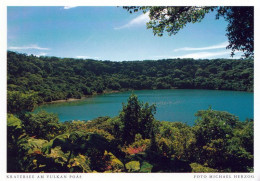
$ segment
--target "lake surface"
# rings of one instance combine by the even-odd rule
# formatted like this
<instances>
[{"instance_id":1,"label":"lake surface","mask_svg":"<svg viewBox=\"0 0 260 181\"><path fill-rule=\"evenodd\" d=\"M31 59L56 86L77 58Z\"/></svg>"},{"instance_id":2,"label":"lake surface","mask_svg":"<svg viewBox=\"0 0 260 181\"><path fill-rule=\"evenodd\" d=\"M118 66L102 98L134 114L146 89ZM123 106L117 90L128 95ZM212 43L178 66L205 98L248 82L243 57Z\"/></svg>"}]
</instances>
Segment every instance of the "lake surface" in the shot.
<instances>
[{"instance_id":1,"label":"lake surface","mask_svg":"<svg viewBox=\"0 0 260 181\"><path fill-rule=\"evenodd\" d=\"M159 120L170 121L179 121L184 122L192 126L196 118L194 114L199 110L203 110L208 109L210 105L215 110L226 111L239 117L239 119L243 121L247 118L253 118L253 108L254 102L253 93L246 92L232 91L208 90L186 90L178 89L176 90L145 90L99 95L77 101L49 104L40 106L34 111L45 110L48 112L57 113L60 121L77 120L91 120L100 116L108 116L112 117L117 116L122 109L122 102L126 103L128 98L132 92L136 94L141 102L148 102L149 104L156 104L157 112L156 110L155 118Z\"/></svg>"}]
</instances>

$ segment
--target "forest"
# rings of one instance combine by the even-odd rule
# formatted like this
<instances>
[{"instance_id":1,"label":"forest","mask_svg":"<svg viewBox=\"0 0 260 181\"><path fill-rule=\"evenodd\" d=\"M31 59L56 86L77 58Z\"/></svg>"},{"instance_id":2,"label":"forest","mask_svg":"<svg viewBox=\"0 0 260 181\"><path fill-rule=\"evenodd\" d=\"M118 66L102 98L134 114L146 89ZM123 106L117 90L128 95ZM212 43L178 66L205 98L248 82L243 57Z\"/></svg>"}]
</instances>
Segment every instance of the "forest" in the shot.
<instances>
[{"instance_id":1,"label":"forest","mask_svg":"<svg viewBox=\"0 0 260 181\"><path fill-rule=\"evenodd\" d=\"M63 100L71 98L80 98L91 95L114 91L150 89L209 89L222 90L253 91L253 69L254 65L253 60L233 60L227 59L205 60L183 59L169 59L154 61L155 60L133 61L125 61L119 62L90 60L50 57L37 57L33 55L20 54L15 52L8 51L7 56L7 78L8 100L8 113L15 113L24 110L29 111L33 110L36 105L57 100Z\"/></svg>"},{"instance_id":2,"label":"forest","mask_svg":"<svg viewBox=\"0 0 260 181\"><path fill-rule=\"evenodd\" d=\"M76 98L114 91L121 91L135 89L211 89L245 91L253 91L253 60L231 60L225 59L207 60L177 59L133 61L118 62L49 57L39 57L8 51L7 56L7 141L7 172L66 172L105 173L134 172L139 173L162 172L253 172L253 162L254 124L253 120L239 120L236 116L226 112L213 110L210 106L207 110L199 110L196 114L197 118L193 127L181 122L170 122L157 120L153 117L156 113L156 106L141 102L133 93L123 105L119 115L115 117L99 117L90 121L72 121L60 122L57 115L43 111L36 113L31 112L38 105L44 103L62 99Z\"/></svg>"}]
</instances>

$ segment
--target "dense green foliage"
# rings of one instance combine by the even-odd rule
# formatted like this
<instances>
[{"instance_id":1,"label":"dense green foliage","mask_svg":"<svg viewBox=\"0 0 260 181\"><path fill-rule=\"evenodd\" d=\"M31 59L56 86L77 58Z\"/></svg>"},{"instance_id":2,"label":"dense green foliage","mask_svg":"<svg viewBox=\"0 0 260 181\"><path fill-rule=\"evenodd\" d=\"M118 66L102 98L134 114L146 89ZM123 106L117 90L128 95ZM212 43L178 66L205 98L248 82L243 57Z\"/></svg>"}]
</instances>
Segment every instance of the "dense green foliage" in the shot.
<instances>
[{"instance_id":1,"label":"dense green foliage","mask_svg":"<svg viewBox=\"0 0 260 181\"><path fill-rule=\"evenodd\" d=\"M8 52L8 93L7 108L9 113L7 119L8 143L7 147L8 159L8 172L146 172L253 172L253 120L239 121L237 117L226 112L221 112L210 109L197 112L197 120L195 126L189 126L183 123L161 121L155 120L154 115L156 111L155 105L144 104L138 100L137 96L131 95L117 117L100 117L90 121L79 121L59 122L57 115L44 112L33 113L31 112L37 104L61 99L78 98L89 95L112 91L119 91L133 89L166 89L171 88L196 89L215 89L230 90L253 91L253 60L227 60L223 59L211 60L173 59L154 61L115 62L49 57L40 57L30 56L13 52Z\"/></svg>"},{"instance_id":2,"label":"dense green foliage","mask_svg":"<svg viewBox=\"0 0 260 181\"><path fill-rule=\"evenodd\" d=\"M37 104L38 103L37 101L39 97L38 96L36 92L30 91L26 91L25 93L20 91L8 91L7 94L8 99L7 100L7 108L8 112L17 113L27 111L32 111Z\"/></svg>"},{"instance_id":3,"label":"dense green foliage","mask_svg":"<svg viewBox=\"0 0 260 181\"><path fill-rule=\"evenodd\" d=\"M196 124L191 126L178 122L161 122L154 119L155 109L155 105L144 104L138 100L137 96L131 95L128 100L127 104L123 104L122 110L118 116L113 118L107 117L100 117L90 121L72 121L60 123L56 115L44 112L34 113L19 114L19 118L12 114L8 114L7 122L8 130L8 172L140 172L144 173L155 172L249 172L253 171L253 121L249 120L242 122L237 119L237 117L226 112L215 111L210 108L208 110L198 111Z\"/></svg>"},{"instance_id":4,"label":"dense green foliage","mask_svg":"<svg viewBox=\"0 0 260 181\"><path fill-rule=\"evenodd\" d=\"M235 51L242 51L246 58L254 56L254 7L252 6L167 6L151 6L145 7L141 6L132 6L128 7L123 7L131 13L136 12L140 10L144 13L149 12L149 16L150 20L147 24L147 28L153 30L154 35L163 36L165 30L169 35L174 35L176 34L189 23L201 22L207 13L214 11L216 12L216 19L219 19L219 17L223 17L227 22L226 35L228 39L229 43L227 47L229 49L231 49L231 56L233 56Z\"/></svg>"},{"instance_id":5,"label":"dense green foliage","mask_svg":"<svg viewBox=\"0 0 260 181\"><path fill-rule=\"evenodd\" d=\"M63 99L76 98L80 98L84 96L111 91L117 91L133 89L168 89L172 88L183 89L215 89L226 90L253 91L253 60L228 60L224 59L208 60L178 59L172 59L153 61L129 61L117 62L88 60L52 57L42 57L30 56L13 52L8 52L7 68L8 70L7 80L8 86L8 113L16 113L24 110L29 111L33 110L34 106L40 103Z\"/></svg>"}]
</instances>

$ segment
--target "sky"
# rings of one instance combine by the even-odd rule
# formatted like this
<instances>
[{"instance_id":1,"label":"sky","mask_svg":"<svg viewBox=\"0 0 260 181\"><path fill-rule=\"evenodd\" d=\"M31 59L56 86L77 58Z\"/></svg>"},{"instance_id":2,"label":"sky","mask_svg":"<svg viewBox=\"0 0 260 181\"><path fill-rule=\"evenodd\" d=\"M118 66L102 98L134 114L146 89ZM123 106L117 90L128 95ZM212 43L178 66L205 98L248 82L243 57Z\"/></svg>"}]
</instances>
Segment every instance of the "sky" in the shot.
<instances>
[{"instance_id":1,"label":"sky","mask_svg":"<svg viewBox=\"0 0 260 181\"><path fill-rule=\"evenodd\" d=\"M94 7L75 7L71 6L65 7L58 6L32 7L7 7L8 46L8 50L39 56L50 56L76 58L104 60L118 61L133 60L155 60L169 58L192 58L197 59L230 58L231 51L225 48L229 42L225 35L226 33L227 22L222 19L216 20L214 12L206 15L202 22L193 24L189 24L175 35L169 36L166 32L162 37L154 36L152 30L146 28L146 23L149 19L148 15L141 12L131 14L121 7L115 7L111 6L107 7L98 6ZM234 58L240 58L241 53L237 53Z\"/></svg>"}]
</instances>

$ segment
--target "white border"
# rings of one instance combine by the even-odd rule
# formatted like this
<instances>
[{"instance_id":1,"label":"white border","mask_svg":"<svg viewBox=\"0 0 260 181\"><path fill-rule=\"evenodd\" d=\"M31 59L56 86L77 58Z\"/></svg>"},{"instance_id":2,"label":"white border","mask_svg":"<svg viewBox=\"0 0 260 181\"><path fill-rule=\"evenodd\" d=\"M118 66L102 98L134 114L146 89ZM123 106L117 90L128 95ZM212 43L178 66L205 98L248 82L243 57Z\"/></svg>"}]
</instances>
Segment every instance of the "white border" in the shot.
<instances>
[{"instance_id":1,"label":"white border","mask_svg":"<svg viewBox=\"0 0 260 181\"><path fill-rule=\"evenodd\" d=\"M180 0L100 0L45 0L0 0L0 58L1 62L0 66L1 78L0 94L1 98L0 117L0 133L1 141L0 158L1 162L0 169L0 180L37 180L35 179L7 179L7 176L12 175L33 175L36 177L43 174L6 174L6 145L6 133L6 61L7 39L7 6L133 6L137 5L142 6L149 5L166 6L164 5L179 6L205 5L208 6L255 6L255 72L254 76L255 80L254 89L254 108L255 116L254 114L255 132L255 162L254 173L255 179L244 179L234 178L234 175L251 175L249 174L236 174L232 173L224 174L217 173L211 174L199 174L187 173L183 174L179 173L169 173L157 174L153 173L149 174L44 174L45 176L50 175L68 175L66 176L75 175L73 176L81 175L82 179L36 179L39 180L89 180L93 181L106 180L127 180L125 181L142 180L156 181L163 180L229 180L253 180L260 181L260 143L258 139L260 138L260 122L259 124L260 116L259 112L260 110L260 99L259 95L260 89L259 85L260 71L260 57L257 51L260 46L259 44L260 32L259 20L260 16L260 0ZM210 179L208 178L213 175L228 175L232 177L232 179ZM206 178L199 178L195 179L194 176L198 176L201 175L208 177Z\"/></svg>"},{"instance_id":2,"label":"white border","mask_svg":"<svg viewBox=\"0 0 260 181\"><path fill-rule=\"evenodd\" d=\"M1 74L0 78L1 82L0 91L0 98L1 102L0 113L0 141L0 145L2 145L0 151L0 158L1 162L0 167L0 180L3 180L5 171L6 171L6 162L7 164L6 157L6 149L7 145L6 138L6 128L7 130L6 123L6 88L7 90L6 81L7 83L6 75L6 57L7 43L6 45L7 39L7 26L6 22L7 14L6 8L1 2L0 5L0 25L1 29L0 34L0 59L1 63L0 66L0 72Z\"/></svg>"},{"instance_id":3,"label":"white border","mask_svg":"<svg viewBox=\"0 0 260 181\"><path fill-rule=\"evenodd\" d=\"M90 0L4 0L0 1L5 5L10 6L65 6L118 6L123 6L121 5L128 6L137 6L135 5L142 6L167 6L165 5L174 6L193 6L197 5L197 6L201 5L206 6L248 6L256 5L258 3L257 0L225 0L227 1L219 0L165 0L94 0L96 1Z\"/></svg>"}]
</instances>

